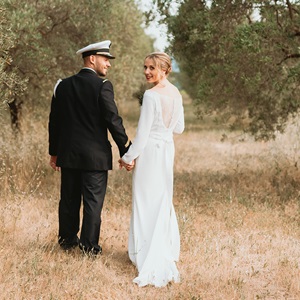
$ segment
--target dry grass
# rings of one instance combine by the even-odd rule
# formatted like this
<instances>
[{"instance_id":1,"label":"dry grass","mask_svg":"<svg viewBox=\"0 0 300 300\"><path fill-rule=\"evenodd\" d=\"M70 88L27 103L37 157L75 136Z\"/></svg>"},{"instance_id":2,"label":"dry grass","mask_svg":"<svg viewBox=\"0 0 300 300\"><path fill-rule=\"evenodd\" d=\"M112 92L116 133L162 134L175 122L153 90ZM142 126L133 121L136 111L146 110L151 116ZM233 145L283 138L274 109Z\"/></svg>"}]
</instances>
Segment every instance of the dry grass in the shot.
<instances>
[{"instance_id":1,"label":"dry grass","mask_svg":"<svg viewBox=\"0 0 300 300\"><path fill-rule=\"evenodd\" d=\"M22 141L9 140L9 129L2 131L0 171L1 197L0 203L1 271L0 277L1 299L191 299L300 299L300 248L299 171L297 167L299 149L296 125L291 126L288 133L274 142L264 143L255 142L249 137L243 136L244 142L239 142L241 135L225 132L228 138L221 143L222 131L206 124L195 125L187 102L187 131L181 136L176 137L176 154L174 204L177 212L181 235L181 256L178 265L181 275L181 283L158 289L153 287L139 288L131 282L137 273L127 257L127 238L131 206L131 174L117 169L117 163L114 171L110 172L108 191L104 207L101 241L105 253L95 260L84 256L77 249L67 253L60 250L57 244L57 213L59 193L59 174L51 171L48 167L46 122L42 125L32 122ZM134 133L136 106L127 112L125 123L132 137ZM115 160L118 152L114 146Z\"/></svg>"}]
</instances>

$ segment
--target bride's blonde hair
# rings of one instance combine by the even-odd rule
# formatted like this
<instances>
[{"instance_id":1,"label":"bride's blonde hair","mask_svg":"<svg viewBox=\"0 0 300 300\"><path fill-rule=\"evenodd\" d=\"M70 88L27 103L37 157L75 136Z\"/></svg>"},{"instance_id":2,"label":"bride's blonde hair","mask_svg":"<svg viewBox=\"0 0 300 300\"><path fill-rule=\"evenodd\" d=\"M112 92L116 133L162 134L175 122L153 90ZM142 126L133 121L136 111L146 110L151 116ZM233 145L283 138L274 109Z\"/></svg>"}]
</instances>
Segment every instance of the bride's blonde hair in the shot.
<instances>
[{"instance_id":1,"label":"bride's blonde hair","mask_svg":"<svg viewBox=\"0 0 300 300\"><path fill-rule=\"evenodd\" d=\"M171 61L170 56L163 52L153 52L146 56L145 59L149 59L148 58L153 60L154 66L158 67L160 69L165 72L166 76L167 75L172 71Z\"/></svg>"}]
</instances>

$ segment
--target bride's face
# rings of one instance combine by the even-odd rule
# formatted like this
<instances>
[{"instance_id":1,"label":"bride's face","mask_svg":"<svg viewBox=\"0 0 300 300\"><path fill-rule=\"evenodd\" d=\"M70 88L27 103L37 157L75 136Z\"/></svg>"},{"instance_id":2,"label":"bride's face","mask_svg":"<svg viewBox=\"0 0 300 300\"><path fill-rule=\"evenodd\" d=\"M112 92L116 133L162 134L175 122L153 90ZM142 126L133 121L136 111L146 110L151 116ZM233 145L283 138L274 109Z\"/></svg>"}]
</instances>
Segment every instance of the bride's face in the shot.
<instances>
[{"instance_id":1,"label":"bride's face","mask_svg":"<svg viewBox=\"0 0 300 300\"><path fill-rule=\"evenodd\" d=\"M154 85L158 84L161 80L165 78L165 76L163 72L156 66L154 64L153 60L149 58L146 58L144 64L144 74L146 79L148 83L153 83Z\"/></svg>"}]
</instances>

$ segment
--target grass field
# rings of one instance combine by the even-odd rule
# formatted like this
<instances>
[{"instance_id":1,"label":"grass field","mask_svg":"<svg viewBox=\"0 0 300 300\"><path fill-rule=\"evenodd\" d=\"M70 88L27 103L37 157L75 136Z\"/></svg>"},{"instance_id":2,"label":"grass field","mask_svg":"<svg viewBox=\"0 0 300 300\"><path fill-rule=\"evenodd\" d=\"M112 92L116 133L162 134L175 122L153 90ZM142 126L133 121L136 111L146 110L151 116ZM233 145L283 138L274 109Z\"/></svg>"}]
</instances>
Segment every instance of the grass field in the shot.
<instances>
[{"instance_id":1,"label":"grass field","mask_svg":"<svg viewBox=\"0 0 300 300\"><path fill-rule=\"evenodd\" d=\"M103 222L100 242L103 247L103 255L94 259L82 255L78 249L63 253L57 244L59 185L59 174L53 172L48 166L47 143L47 121L26 123L23 137L15 140L10 137L10 130L5 126L1 134L0 188L1 192L0 209L1 228L0 265L2 271L0 277L1 299L143 299L188 299L192 300L237 299L300 299L300 179L298 165L300 147L297 124L291 124L286 134L279 136L277 140L263 143L239 132L228 132L225 127L216 126L210 121L195 121L190 103L186 101L186 131L180 136L175 136L176 150L174 203L179 223L181 236L181 255L178 265L182 282L162 288L147 287L139 288L131 282L137 274L127 255L127 239L131 206L131 174L117 168L117 149L113 147L115 155L114 169L109 175L108 190L102 216ZM130 137L134 136L138 107L132 104L121 110Z\"/></svg>"}]
</instances>

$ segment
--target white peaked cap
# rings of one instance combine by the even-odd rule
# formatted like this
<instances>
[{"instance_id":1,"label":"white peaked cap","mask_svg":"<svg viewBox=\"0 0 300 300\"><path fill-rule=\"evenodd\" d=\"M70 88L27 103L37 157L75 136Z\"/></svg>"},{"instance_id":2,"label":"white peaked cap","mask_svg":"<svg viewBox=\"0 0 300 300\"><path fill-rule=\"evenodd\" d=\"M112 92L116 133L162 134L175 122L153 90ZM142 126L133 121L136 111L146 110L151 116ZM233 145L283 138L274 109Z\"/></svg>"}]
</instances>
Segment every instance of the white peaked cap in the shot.
<instances>
[{"instance_id":1,"label":"white peaked cap","mask_svg":"<svg viewBox=\"0 0 300 300\"><path fill-rule=\"evenodd\" d=\"M116 58L112 55L111 55L109 51L110 51L111 42L110 40L106 40L104 41L103 41L91 44L77 51L76 54L82 54L82 57L85 57L91 55L96 55L96 54L108 57L112 59Z\"/></svg>"}]
</instances>

